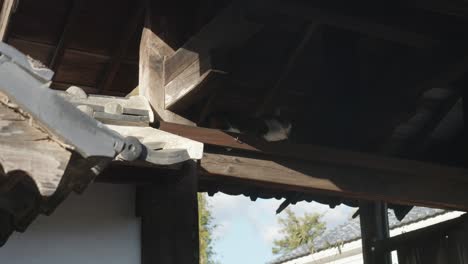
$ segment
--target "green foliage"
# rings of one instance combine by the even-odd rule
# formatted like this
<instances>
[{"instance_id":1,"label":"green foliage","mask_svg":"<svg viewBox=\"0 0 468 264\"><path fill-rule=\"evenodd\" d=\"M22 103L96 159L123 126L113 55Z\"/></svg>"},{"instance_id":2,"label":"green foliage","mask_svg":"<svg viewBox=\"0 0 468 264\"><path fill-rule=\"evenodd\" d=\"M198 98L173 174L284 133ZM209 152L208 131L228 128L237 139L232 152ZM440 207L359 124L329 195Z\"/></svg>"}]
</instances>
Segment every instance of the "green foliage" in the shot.
<instances>
[{"instance_id":1,"label":"green foliage","mask_svg":"<svg viewBox=\"0 0 468 264\"><path fill-rule=\"evenodd\" d=\"M199 220L199 229L200 251L200 264L215 264L214 257L214 253L212 245L213 240L212 236L212 232L216 226L213 223L213 218L211 214L210 209L206 197L206 195L199 193L198 196Z\"/></svg>"},{"instance_id":2,"label":"green foliage","mask_svg":"<svg viewBox=\"0 0 468 264\"><path fill-rule=\"evenodd\" d=\"M314 213L314 214L305 213L303 217L297 216L289 209L285 210L286 216L278 219L278 221L281 227L280 232L283 236L282 238L274 241L274 246L272 249L273 254L283 254L288 253L300 246L305 244L310 246L310 251L314 252L313 241L325 232L325 224L321 220L322 215Z\"/></svg>"}]
</instances>

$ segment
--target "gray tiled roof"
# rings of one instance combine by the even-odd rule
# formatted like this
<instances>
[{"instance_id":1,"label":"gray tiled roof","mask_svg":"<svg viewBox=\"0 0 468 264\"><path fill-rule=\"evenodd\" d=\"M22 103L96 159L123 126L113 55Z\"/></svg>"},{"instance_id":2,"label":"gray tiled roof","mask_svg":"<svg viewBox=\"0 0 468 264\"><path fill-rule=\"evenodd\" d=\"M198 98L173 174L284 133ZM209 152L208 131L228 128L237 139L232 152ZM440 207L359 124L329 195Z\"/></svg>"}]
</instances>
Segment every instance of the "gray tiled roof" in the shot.
<instances>
[{"instance_id":1,"label":"gray tiled roof","mask_svg":"<svg viewBox=\"0 0 468 264\"><path fill-rule=\"evenodd\" d=\"M335 228L325 232L322 236L317 238L314 242L314 247L315 251L320 251L341 243L347 243L361 238L359 218L355 218ZM414 207L401 222L397 220L393 213L389 213L389 223L390 229L416 222L448 212L444 210L419 207ZM303 245L289 253L278 258L269 264L277 264L305 256L310 254L310 247L307 245Z\"/></svg>"}]
</instances>

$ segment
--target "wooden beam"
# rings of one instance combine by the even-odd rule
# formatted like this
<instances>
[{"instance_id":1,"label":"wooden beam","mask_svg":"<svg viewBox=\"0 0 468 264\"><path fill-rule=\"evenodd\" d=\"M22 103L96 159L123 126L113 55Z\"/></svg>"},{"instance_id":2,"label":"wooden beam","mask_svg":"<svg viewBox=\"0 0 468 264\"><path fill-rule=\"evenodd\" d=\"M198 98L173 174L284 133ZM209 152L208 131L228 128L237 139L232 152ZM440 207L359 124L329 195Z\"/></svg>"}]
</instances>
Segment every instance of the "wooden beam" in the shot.
<instances>
[{"instance_id":1,"label":"wooden beam","mask_svg":"<svg viewBox=\"0 0 468 264\"><path fill-rule=\"evenodd\" d=\"M139 23L144 18L144 14L145 6L143 0L138 0L140 1L135 1L136 9L132 15L124 30L119 44L115 50L108 65L105 73L98 86L99 93L109 90L123 60L126 55L131 41L133 37L137 31Z\"/></svg>"},{"instance_id":2,"label":"wooden beam","mask_svg":"<svg viewBox=\"0 0 468 264\"><path fill-rule=\"evenodd\" d=\"M317 200L321 203L339 204L343 201L365 200L370 201L384 201L389 203L405 205L414 205L459 210L468 210L468 198L466 192L467 182L463 180L455 180L450 177L446 178L443 172L437 177L422 175L414 175L395 172L390 169L371 169L302 160L279 158L272 158L266 155L258 155L233 151L225 151L230 154L220 154L216 151L206 150L199 167L199 183L202 191L216 192L221 191L234 195L241 194L268 199L280 197L284 198L291 193L301 193L306 200ZM96 180L112 183L141 184L150 184L177 178L180 173L173 169L121 166L112 166L96 179Z\"/></svg>"},{"instance_id":3,"label":"wooden beam","mask_svg":"<svg viewBox=\"0 0 468 264\"><path fill-rule=\"evenodd\" d=\"M221 70L211 69L204 71L199 63L200 62L195 62L174 79L165 86L165 101L166 109L173 111L181 111L191 106L193 102L214 90L216 87L213 85L206 85L217 81L221 76L226 74L226 72Z\"/></svg>"},{"instance_id":4,"label":"wooden beam","mask_svg":"<svg viewBox=\"0 0 468 264\"><path fill-rule=\"evenodd\" d=\"M226 70L222 62L224 58L219 58L212 53L225 53L229 50L241 45L249 39L260 30L261 26L248 21L243 16L243 10L237 2L232 4L222 11L198 33L179 49L169 58L165 62L165 74L164 74L166 89L165 104L167 109L185 109L190 105L189 101L198 95L202 92L206 94L208 92L206 88L201 86L214 76L226 74ZM178 103L184 99L184 104Z\"/></svg>"},{"instance_id":5,"label":"wooden beam","mask_svg":"<svg viewBox=\"0 0 468 264\"><path fill-rule=\"evenodd\" d=\"M181 125L161 122L158 129L168 132L200 142L207 145L248 152L255 154L261 154L276 157L281 157L323 163L334 164L337 166L349 166L381 170L392 171L399 174L414 175L423 175L437 177L443 174L446 179L451 177L468 182L468 171L460 168L450 168L433 164L421 162L388 157L358 152L339 150L331 148L314 145L281 143L269 142L239 134L225 132L220 130L197 127L192 127Z\"/></svg>"},{"instance_id":6,"label":"wooden beam","mask_svg":"<svg viewBox=\"0 0 468 264\"><path fill-rule=\"evenodd\" d=\"M29 40L20 39L13 36L11 36L7 39L9 44L15 47L21 47L21 50L27 51L34 50L44 50L48 53L52 53L56 50L56 46L50 44ZM79 56L90 57L96 59L108 60L112 58L107 55L89 52L87 51L69 48L67 48L67 53ZM121 64L122 63L134 66L138 66L138 61L134 59L121 60Z\"/></svg>"},{"instance_id":7,"label":"wooden beam","mask_svg":"<svg viewBox=\"0 0 468 264\"><path fill-rule=\"evenodd\" d=\"M10 19L16 8L17 2L17 0L4 0L0 14L0 41L4 42L6 41L7 35Z\"/></svg>"},{"instance_id":8,"label":"wooden beam","mask_svg":"<svg viewBox=\"0 0 468 264\"><path fill-rule=\"evenodd\" d=\"M322 25L328 25L373 36L382 39L399 43L418 48L426 48L431 47L439 42L427 36L416 32L411 32L404 28L360 17L350 12L337 12L332 9L315 7L309 3L301 3L295 2L293 3L281 1L276 1L267 7L270 13L280 15L284 15L309 21L314 22L320 21Z\"/></svg>"},{"instance_id":9,"label":"wooden beam","mask_svg":"<svg viewBox=\"0 0 468 264\"><path fill-rule=\"evenodd\" d=\"M49 68L56 72L58 68L62 61L64 54L66 46L70 40L72 34L72 28L75 26L81 11L84 1L76 0L72 0L70 6L68 10L68 14L59 40L56 46L53 54L51 59L49 63Z\"/></svg>"},{"instance_id":10,"label":"wooden beam","mask_svg":"<svg viewBox=\"0 0 468 264\"><path fill-rule=\"evenodd\" d=\"M363 167L348 166L338 163L327 163L319 161L315 162L281 158L273 158L262 156L253 156L247 157L243 154L219 154L206 152L200 164L202 177L214 181L219 181L225 184L232 182L241 183L247 186L258 186L285 191L291 191L305 193L315 193L342 197L350 199L375 200L398 204L464 210L468 210L468 197L466 190L468 184L466 172L454 178L451 174L452 168L440 168L438 176L414 172L416 174L402 173L405 169L396 167L378 168L372 165ZM422 169L427 164L419 164L416 170Z\"/></svg>"},{"instance_id":11,"label":"wooden beam","mask_svg":"<svg viewBox=\"0 0 468 264\"><path fill-rule=\"evenodd\" d=\"M138 189L137 210L137 214L142 217L141 226L141 250L143 264L151 264L155 263L168 264L176 263L199 264L198 219L197 186L197 165L193 160L184 165L182 178L180 180L152 186L146 186Z\"/></svg>"},{"instance_id":12,"label":"wooden beam","mask_svg":"<svg viewBox=\"0 0 468 264\"><path fill-rule=\"evenodd\" d=\"M157 24L156 17L157 7L152 5L156 3L146 1L146 10L144 26L140 43L139 66L139 94L145 96L149 101L155 112L156 118L160 120L190 125L194 125L194 123L172 112L165 109L164 67L164 63L167 57L174 55L174 50L157 35Z\"/></svg>"},{"instance_id":13,"label":"wooden beam","mask_svg":"<svg viewBox=\"0 0 468 264\"><path fill-rule=\"evenodd\" d=\"M393 203L457 209L468 209L468 196L465 191L468 184L468 173L466 169L449 167L423 162L399 159L356 152L339 150L311 145L299 145L280 143L272 143L246 137L242 135L231 134L218 130L169 124L162 122L159 129L204 143L209 146L223 147L216 152L211 152L207 149L201 163L201 169L204 176L211 179L225 182L234 181L249 185L267 186L271 188L301 192L316 192L352 198L371 200L380 200Z\"/></svg>"},{"instance_id":14,"label":"wooden beam","mask_svg":"<svg viewBox=\"0 0 468 264\"><path fill-rule=\"evenodd\" d=\"M55 191L64 173L66 167L71 157L71 153L49 138L47 134L29 124L30 120L18 113L13 109L1 102L4 95L0 94L0 129L1 133L0 142L0 171L7 173L17 170L25 171L34 181L40 194L44 196L51 196Z\"/></svg>"},{"instance_id":15,"label":"wooden beam","mask_svg":"<svg viewBox=\"0 0 468 264\"><path fill-rule=\"evenodd\" d=\"M256 112L256 116L259 117L271 110L271 106L273 105L274 101L284 88L286 79L294 68L299 57L301 55L314 34L320 25L315 23L311 23L306 29L302 38L299 42L295 49L293 49L286 64L279 77L275 84L265 97L264 101L259 107Z\"/></svg>"}]
</instances>

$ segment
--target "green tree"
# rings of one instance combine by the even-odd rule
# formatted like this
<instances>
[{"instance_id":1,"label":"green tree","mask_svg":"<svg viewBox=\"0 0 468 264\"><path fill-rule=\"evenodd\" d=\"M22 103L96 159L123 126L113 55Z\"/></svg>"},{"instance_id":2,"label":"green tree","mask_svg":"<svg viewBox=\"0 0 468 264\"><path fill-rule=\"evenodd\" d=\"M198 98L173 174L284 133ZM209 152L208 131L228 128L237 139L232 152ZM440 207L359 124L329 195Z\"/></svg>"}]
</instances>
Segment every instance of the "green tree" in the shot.
<instances>
[{"instance_id":1,"label":"green tree","mask_svg":"<svg viewBox=\"0 0 468 264\"><path fill-rule=\"evenodd\" d=\"M214 257L214 253L212 244L213 240L212 236L212 232L215 227L213 223L213 218L211 214L208 202L205 194L199 193L198 196L199 220L199 229L200 251L200 264L215 264Z\"/></svg>"},{"instance_id":2,"label":"green tree","mask_svg":"<svg viewBox=\"0 0 468 264\"><path fill-rule=\"evenodd\" d=\"M281 227L280 232L283 236L283 237L274 241L274 246L272 249L273 254L283 254L288 253L302 245L308 245L312 253L314 251L313 242L316 238L323 234L326 228L321 219L322 215L316 213L310 214L306 213L301 217L296 215L290 209L286 209L286 217L280 217L278 221Z\"/></svg>"}]
</instances>

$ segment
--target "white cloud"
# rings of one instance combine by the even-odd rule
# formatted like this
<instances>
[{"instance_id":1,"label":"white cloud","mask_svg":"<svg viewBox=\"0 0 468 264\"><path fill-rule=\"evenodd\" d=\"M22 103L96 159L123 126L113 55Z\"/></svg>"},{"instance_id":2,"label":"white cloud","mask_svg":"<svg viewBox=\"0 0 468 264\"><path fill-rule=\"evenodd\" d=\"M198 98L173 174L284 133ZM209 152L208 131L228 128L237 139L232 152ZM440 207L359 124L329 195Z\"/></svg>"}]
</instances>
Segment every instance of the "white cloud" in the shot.
<instances>
[{"instance_id":1,"label":"white cloud","mask_svg":"<svg viewBox=\"0 0 468 264\"><path fill-rule=\"evenodd\" d=\"M272 245L274 240L281 238L281 234L279 232L280 228L278 224L273 224L275 225L266 226L262 231L262 238L267 244Z\"/></svg>"},{"instance_id":2,"label":"white cloud","mask_svg":"<svg viewBox=\"0 0 468 264\"><path fill-rule=\"evenodd\" d=\"M214 196L207 199L214 219L214 223L216 227L214 231L214 237L219 239L223 237L227 233L230 231L233 222L241 211L243 203L246 202L239 196L231 196L220 193L216 193Z\"/></svg>"},{"instance_id":3,"label":"white cloud","mask_svg":"<svg viewBox=\"0 0 468 264\"><path fill-rule=\"evenodd\" d=\"M212 213L215 220L215 224L218 226L215 231L215 238L221 239L226 234L232 230L233 222L242 218L247 220L251 224L257 235L261 237L266 244L270 247L273 245L273 241L282 235L278 233L280 228L277 222L278 217L275 212L282 201L274 199L265 200L259 199L255 202L250 201L250 199L244 196L231 196L219 193L208 199L212 209ZM311 203L302 202L289 206L296 214L301 215L305 213L320 213L324 215L323 219L326 223L328 228L333 228L349 220L350 216L355 209L341 205L331 210L327 205L325 205L313 202Z\"/></svg>"},{"instance_id":4,"label":"white cloud","mask_svg":"<svg viewBox=\"0 0 468 264\"><path fill-rule=\"evenodd\" d=\"M231 228L232 226L232 222L230 221L216 221L215 219L216 224L216 228L213 231L213 239L218 240L225 236Z\"/></svg>"}]
</instances>

